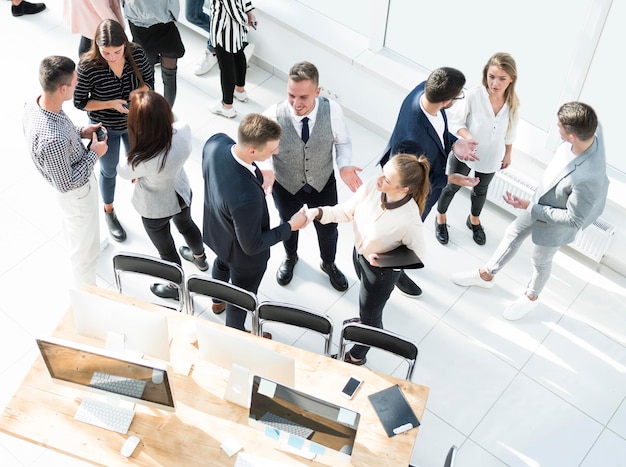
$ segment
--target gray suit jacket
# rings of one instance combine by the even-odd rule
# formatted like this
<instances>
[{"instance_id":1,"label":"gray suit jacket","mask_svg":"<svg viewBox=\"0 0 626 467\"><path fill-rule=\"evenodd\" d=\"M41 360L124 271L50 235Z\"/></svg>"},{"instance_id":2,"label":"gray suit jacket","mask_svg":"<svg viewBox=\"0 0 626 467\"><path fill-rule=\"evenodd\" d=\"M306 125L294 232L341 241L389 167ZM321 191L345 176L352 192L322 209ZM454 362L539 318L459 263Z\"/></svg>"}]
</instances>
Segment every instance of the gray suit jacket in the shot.
<instances>
[{"instance_id":1,"label":"gray suit jacket","mask_svg":"<svg viewBox=\"0 0 626 467\"><path fill-rule=\"evenodd\" d=\"M123 179L136 179L131 203L142 217L150 219L159 219L169 217L182 212L177 195L182 198L186 206L191 206L191 190L189 181L183 167L191 152L191 134L190 127L184 122L174 122L173 127L172 147L168 153L164 170L159 170L161 163L162 157L160 156L139 164L133 169L123 161L118 168L118 173Z\"/></svg>"},{"instance_id":2,"label":"gray suit jacket","mask_svg":"<svg viewBox=\"0 0 626 467\"><path fill-rule=\"evenodd\" d=\"M600 127L599 128L594 142L586 151L573 159L558 175L553 186L544 188L544 192L533 206L531 212L533 221L532 234L532 239L535 244L542 246L559 246L572 242L578 231L590 225L600 216L604 209L608 191L609 182L606 172L606 165L604 144Z\"/></svg>"}]
</instances>

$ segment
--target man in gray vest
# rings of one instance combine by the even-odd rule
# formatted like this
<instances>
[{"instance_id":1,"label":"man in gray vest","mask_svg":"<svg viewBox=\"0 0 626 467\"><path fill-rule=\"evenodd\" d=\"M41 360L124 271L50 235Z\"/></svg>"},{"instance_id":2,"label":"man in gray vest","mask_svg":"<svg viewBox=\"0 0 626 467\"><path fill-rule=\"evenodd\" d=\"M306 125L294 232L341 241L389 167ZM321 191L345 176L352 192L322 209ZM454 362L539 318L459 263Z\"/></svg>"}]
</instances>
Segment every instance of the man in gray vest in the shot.
<instances>
[{"instance_id":1,"label":"man in gray vest","mask_svg":"<svg viewBox=\"0 0 626 467\"><path fill-rule=\"evenodd\" d=\"M264 181L263 185L267 194L272 193L277 209L282 220L288 220L306 204L309 208L337 204L337 190L333 164L333 148L335 149L336 161L342 181L354 192L362 183L357 173L362 169L351 165L352 149L351 140L340 105L320 96L319 75L317 68L309 62L298 62L290 68L288 79L288 96L286 100L269 108L264 114L278 122L282 130L278 154L272 157L273 169L263 171ZM321 260L321 268L329 277L332 286L340 292L348 289L347 279L335 264L338 233L336 223L323 225L315 221ZM276 274L277 282L281 285L288 285L293 277L293 271L297 260L298 232L294 231L284 243L286 254Z\"/></svg>"}]
</instances>

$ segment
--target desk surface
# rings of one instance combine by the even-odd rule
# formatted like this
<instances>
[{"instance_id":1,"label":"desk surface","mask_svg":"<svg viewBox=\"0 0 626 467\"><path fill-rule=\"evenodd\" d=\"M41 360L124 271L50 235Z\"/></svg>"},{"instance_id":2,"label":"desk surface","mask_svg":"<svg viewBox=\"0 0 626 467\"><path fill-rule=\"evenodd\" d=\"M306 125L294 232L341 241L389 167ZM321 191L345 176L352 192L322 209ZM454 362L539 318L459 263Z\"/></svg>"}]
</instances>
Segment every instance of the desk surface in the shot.
<instances>
[{"instance_id":1,"label":"desk surface","mask_svg":"<svg viewBox=\"0 0 626 467\"><path fill-rule=\"evenodd\" d=\"M194 364L188 376L171 372L173 389L177 404L176 413L171 413L140 405L135 406L136 413L127 436L75 421L74 416L80 402L87 392L54 383L50 377L41 357L38 358L4 411L0 420L0 431L89 462L105 465L145 465L226 466L235 464L236 456L229 458L220 447L225 440L233 439L243 446L244 451L291 465L347 465L345 456L330 450L311 461L280 451L281 443L265 436L263 432L248 425L248 409L223 400L230 372L203 359L195 345L189 344L184 338L180 326L187 320L200 319L101 289L88 288L94 293L167 315L170 329L172 362L187 361ZM367 396L398 383L418 417L422 418L429 390L425 387L287 345L248 335L254 342L296 358L296 389L361 413L361 420L349 464L359 466L408 465L419 427L388 439ZM103 348L103 342L76 334L72 314L69 310L55 332L56 337ZM339 392L351 374L361 377L365 382L353 400L346 400ZM141 441L130 459L123 458L118 452L128 435L137 435ZM223 330L240 336L242 332L202 320Z\"/></svg>"}]
</instances>

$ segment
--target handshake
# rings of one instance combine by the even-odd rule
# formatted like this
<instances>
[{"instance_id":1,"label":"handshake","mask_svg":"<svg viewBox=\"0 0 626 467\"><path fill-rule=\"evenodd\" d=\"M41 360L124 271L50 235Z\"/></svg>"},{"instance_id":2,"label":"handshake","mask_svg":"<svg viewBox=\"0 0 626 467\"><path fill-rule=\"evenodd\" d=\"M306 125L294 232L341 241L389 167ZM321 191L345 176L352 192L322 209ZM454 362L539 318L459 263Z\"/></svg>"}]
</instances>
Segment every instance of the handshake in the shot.
<instances>
[{"instance_id":1,"label":"handshake","mask_svg":"<svg viewBox=\"0 0 626 467\"><path fill-rule=\"evenodd\" d=\"M294 214L288 222L290 225L292 231L296 231L301 229L305 227L313 221L319 212L319 208L314 208L302 207L298 212Z\"/></svg>"}]
</instances>

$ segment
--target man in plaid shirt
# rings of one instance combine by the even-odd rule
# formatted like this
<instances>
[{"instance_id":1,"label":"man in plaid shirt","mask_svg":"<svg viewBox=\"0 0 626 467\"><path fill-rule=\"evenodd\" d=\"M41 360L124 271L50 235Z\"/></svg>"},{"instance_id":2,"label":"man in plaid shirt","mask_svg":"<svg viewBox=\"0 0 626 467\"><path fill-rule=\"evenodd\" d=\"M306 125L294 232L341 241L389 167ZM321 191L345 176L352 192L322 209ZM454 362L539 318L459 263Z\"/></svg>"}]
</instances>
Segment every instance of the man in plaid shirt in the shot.
<instances>
[{"instance_id":1,"label":"man in plaid shirt","mask_svg":"<svg viewBox=\"0 0 626 467\"><path fill-rule=\"evenodd\" d=\"M39 69L39 79L44 93L26 103L23 120L24 133L29 152L36 167L47 182L55 189L58 202L61 209L63 230L70 256L71 267L76 287L96 283L96 266L100 249L98 199L97 183L93 171L96 162L107 150L106 136L103 141L98 141L96 132L102 124L76 127L62 109L63 103L72 99L77 82L75 64L69 57L51 56L43 59ZM85 147L81 138L91 139L90 147Z\"/></svg>"}]
</instances>

